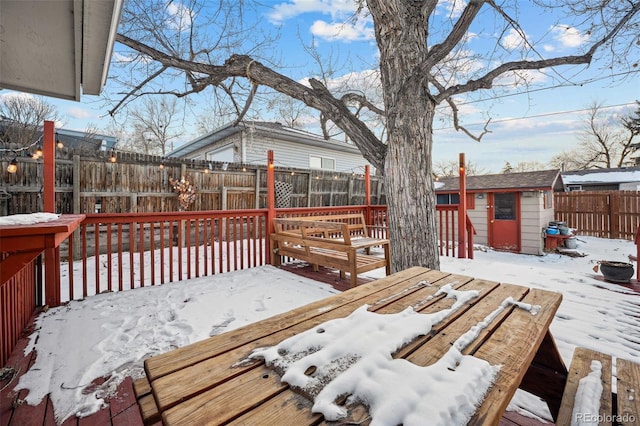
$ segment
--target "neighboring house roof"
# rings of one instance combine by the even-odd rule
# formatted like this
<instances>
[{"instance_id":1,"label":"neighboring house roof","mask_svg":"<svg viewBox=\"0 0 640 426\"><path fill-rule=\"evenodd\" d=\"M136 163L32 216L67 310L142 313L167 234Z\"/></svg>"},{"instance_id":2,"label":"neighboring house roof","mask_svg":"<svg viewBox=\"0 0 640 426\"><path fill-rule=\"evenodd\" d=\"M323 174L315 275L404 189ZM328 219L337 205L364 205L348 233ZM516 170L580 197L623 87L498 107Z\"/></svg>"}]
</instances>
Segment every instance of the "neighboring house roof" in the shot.
<instances>
[{"instance_id":1,"label":"neighboring house roof","mask_svg":"<svg viewBox=\"0 0 640 426\"><path fill-rule=\"evenodd\" d=\"M474 192L484 192L494 190L498 191L503 190L513 189L525 191L530 190L550 189L559 190L563 190L562 178L558 170L549 170L545 171L540 171L513 173L483 175L467 176L466 181L467 191ZM439 179L435 184L436 192L450 192L459 190L459 177L447 177Z\"/></svg>"},{"instance_id":2,"label":"neighboring house roof","mask_svg":"<svg viewBox=\"0 0 640 426\"><path fill-rule=\"evenodd\" d=\"M225 125L205 135L199 137L180 146L168 154L168 157L183 157L208 146L213 146L218 142L234 134L244 131L252 131L276 139L296 142L303 145L323 147L345 152L360 154L360 152L356 146L332 139L326 140L320 136L301 130L283 126L281 123L250 121L244 121L235 126L231 123Z\"/></svg>"},{"instance_id":3,"label":"neighboring house roof","mask_svg":"<svg viewBox=\"0 0 640 426\"><path fill-rule=\"evenodd\" d=\"M90 133L59 128L55 130L56 141L61 141L65 147L87 150L88 149L98 150L102 148L107 149L113 149L117 142L117 137L94 133Z\"/></svg>"},{"instance_id":4,"label":"neighboring house roof","mask_svg":"<svg viewBox=\"0 0 640 426\"><path fill-rule=\"evenodd\" d=\"M63 0L53 1L31 0L0 0L0 88L4 88L66 99L80 100L80 93L98 95L105 84L122 6L122 0Z\"/></svg>"},{"instance_id":5,"label":"neighboring house roof","mask_svg":"<svg viewBox=\"0 0 640 426\"><path fill-rule=\"evenodd\" d=\"M626 168L590 169L588 170L570 171L562 172L562 177L565 185L582 184L589 184L591 185L636 182L640 182L640 167L628 167Z\"/></svg>"}]
</instances>

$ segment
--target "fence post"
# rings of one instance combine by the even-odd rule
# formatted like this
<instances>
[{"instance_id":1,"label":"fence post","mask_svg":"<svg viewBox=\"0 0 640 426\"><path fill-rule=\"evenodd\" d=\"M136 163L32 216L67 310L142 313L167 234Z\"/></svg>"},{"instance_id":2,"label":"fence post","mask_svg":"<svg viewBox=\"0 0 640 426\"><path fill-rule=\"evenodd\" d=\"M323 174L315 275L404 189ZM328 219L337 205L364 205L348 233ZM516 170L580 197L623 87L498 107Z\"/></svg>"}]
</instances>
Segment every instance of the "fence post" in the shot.
<instances>
[{"instance_id":1,"label":"fence post","mask_svg":"<svg viewBox=\"0 0 640 426\"><path fill-rule=\"evenodd\" d=\"M274 158L273 150L268 150L267 153L267 221L266 228L267 232L266 234L268 250L266 252L266 256L265 260L267 264L271 264L272 246L270 236L274 231L273 226L274 228L273 221L276 217L275 206L275 181Z\"/></svg>"},{"instance_id":2,"label":"fence post","mask_svg":"<svg viewBox=\"0 0 640 426\"><path fill-rule=\"evenodd\" d=\"M466 258L467 251L466 242L466 213L467 209L466 196L466 182L465 159L465 154L460 152L459 157L459 194L458 217L458 258Z\"/></svg>"},{"instance_id":3,"label":"fence post","mask_svg":"<svg viewBox=\"0 0 640 426\"><path fill-rule=\"evenodd\" d=\"M365 222L368 227L372 226L371 201L371 195L370 172L370 165L365 165L365 205L366 211Z\"/></svg>"},{"instance_id":4,"label":"fence post","mask_svg":"<svg viewBox=\"0 0 640 426\"><path fill-rule=\"evenodd\" d=\"M610 239L617 239L622 238L620 230L620 195L619 191L612 191L609 196L609 207L608 211L610 228Z\"/></svg>"}]
</instances>

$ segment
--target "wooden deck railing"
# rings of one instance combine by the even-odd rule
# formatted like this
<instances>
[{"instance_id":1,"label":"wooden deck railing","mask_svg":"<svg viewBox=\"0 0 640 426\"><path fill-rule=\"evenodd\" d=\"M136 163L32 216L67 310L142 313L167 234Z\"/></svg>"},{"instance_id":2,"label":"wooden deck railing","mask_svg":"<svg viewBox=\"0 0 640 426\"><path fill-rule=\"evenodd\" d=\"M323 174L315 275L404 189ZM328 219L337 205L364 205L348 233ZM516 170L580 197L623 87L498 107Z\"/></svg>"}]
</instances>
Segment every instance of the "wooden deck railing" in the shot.
<instances>
[{"instance_id":1,"label":"wooden deck railing","mask_svg":"<svg viewBox=\"0 0 640 426\"><path fill-rule=\"evenodd\" d=\"M235 210L167 213L117 214L90 214L81 225L79 240L79 249L74 257L81 259L81 283L75 282L72 272L73 265L72 256L67 256L69 272L68 288L62 289L63 300L70 300L102 292L117 291L166 283L255 267L264 264L266 233L266 210Z\"/></svg>"},{"instance_id":2,"label":"wooden deck railing","mask_svg":"<svg viewBox=\"0 0 640 426\"><path fill-rule=\"evenodd\" d=\"M36 258L23 267L16 275L0 286L0 367L4 366L16 343L22 335L23 331L27 325L36 308Z\"/></svg>"},{"instance_id":3,"label":"wooden deck railing","mask_svg":"<svg viewBox=\"0 0 640 426\"><path fill-rule=\"evenodd\" d=\"M61 245L60 287L59 298L54 305L100 293L150 286L266 265L266 253L268 249L267 209L249 210L125 214L88 214L74 235ZM0 357L3 365L36 307L37 278L33 262L0 289L1 316ZM348 206L340 207L276 209L277 216L298 216L363 213L374 237L387 239L386 206ZM455 235L456 231L455 206L438 206L440 255L456 256ZM473 255L472 224L469 228L469 258Z\"/></svg>"},{"instance_id":4,"label":"wooden deck railing","mask_svg":"<svg viewBox=\"0 0 640 426\"><path fill-rule=\"evenodd\" d=\"M75 258L80 260L79 272L73 273L74 263L71 256L62 255L68 266L61 268L68 278L65 288L61 289L61 302L76 299L103 292L117 291L172 282L260 266L266 263L267 238L266 231L267 210L236 210L232 211L215 211L142 214L100 214L88 215L81 225L77 242ZM337 207L276 209L277 217L297 217L301 216L364 213L371 228L372 236L387 239L386 206L346 206ZM440 255L456 256L456 233L455 206L438 206ZM473 253L473 228L471 224L468 237L470 258Z\"/></svg>"}]
</instances>

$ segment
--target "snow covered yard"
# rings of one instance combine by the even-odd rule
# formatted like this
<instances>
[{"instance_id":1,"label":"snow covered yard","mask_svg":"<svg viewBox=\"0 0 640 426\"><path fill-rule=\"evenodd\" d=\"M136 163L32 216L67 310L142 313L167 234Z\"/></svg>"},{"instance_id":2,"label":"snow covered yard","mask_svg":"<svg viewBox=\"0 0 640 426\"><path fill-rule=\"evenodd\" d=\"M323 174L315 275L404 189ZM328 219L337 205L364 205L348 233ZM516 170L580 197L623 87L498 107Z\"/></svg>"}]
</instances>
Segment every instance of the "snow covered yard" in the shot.
<instances>
[{"instance_id":1,"label":"snow covered yard","mask_svg":"<svg viewBox=\"0 0 640 426\"><path fill-rule=\"evenodd\" d=\"M19 387L31 389L27 401L34 404L50 392L58 420L77 413L88 414L100 408L103 396L111 391L126 376L139 377L143 359L332 295L337 291L329 286L268 266L121 293L101 294L48 311L39 317L28 350L34 349L40 354L35 365L19 382ZM542 257L478 250L474 260L441 258L441 269L448 272L561 292L564 299L550 328L568 367L574 348L581 346L640 362L640 295L620 285L606 283L596 279L592 267L600 260L626 261L628 254L635 253L635 245L627 241L580 237L578 249L589 255L576 258L551 253ZM546 405L537 398L523 392L516 395L509 409L550 420ZM87 392L84 388L97 377L112 376L104 385ZM365 274L375 278L385 276L382 269Z\"/></svg>"}]
</instances>

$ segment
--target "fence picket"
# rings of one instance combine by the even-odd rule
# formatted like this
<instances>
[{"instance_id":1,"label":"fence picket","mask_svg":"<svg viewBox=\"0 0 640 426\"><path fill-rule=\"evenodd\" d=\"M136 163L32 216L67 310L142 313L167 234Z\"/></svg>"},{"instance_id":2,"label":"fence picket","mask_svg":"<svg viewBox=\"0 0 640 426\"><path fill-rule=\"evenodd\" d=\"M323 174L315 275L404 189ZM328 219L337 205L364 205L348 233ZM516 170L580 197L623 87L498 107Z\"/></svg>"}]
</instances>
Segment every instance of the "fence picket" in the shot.
<instances>
[{"instance_id":1,"label":"fence picket","mask_svg":"<svg viewBox=\"0 0 640 426\"><path fill-rule=\"evenodd\" d=\"M604 238L633 240L637 229L640 223L640 191L577 191L565 193L554 193L555 220L565 221L569 227L576 228L581 235L594 236Z\"/></svg>"}]
</instances>

